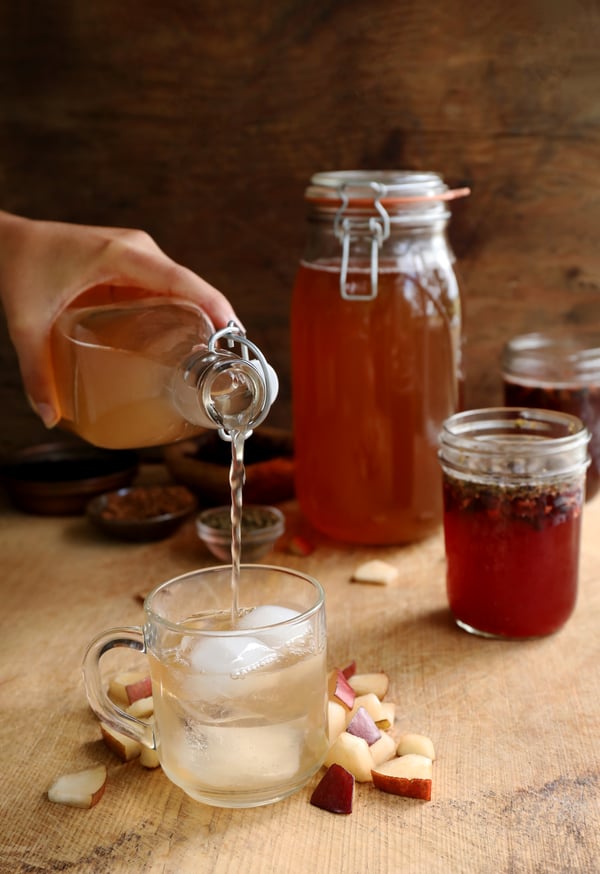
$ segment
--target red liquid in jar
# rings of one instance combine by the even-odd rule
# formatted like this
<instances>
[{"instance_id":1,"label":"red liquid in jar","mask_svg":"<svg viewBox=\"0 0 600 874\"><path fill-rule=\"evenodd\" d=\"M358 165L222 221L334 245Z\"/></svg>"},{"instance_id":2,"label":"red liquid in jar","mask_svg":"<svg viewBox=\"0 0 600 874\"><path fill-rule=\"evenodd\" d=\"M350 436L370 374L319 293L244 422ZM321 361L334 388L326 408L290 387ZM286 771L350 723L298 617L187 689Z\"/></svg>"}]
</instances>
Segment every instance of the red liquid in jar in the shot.
<instances>
[{"instance_id":1,"label":"red liquid in jar","mask_svg":"<svg viewBox=\"0 0 600 874\"><path fill-rule=\"evenodd\" d=\"M382 544L417 540L431 533L441 524L442 506L439 463L437 457L438 436L443 420L458 409L459 399L457 352L460 327L456 304L457 284L448 277L429 277L428 288L394 268L380 266L378 296L370 301L347 301L340 297L339 263L302 264L296 280L292 309L292 355L296 490L302 512L314 526L334 538L359 543ZM347 286L370 290L369 270L349 271Z\"/></svg>"},{"instance_id":2,"label":"red liquid in jar","mask_svg":"<svg viewBox=\"0 0 600 874\"><path fill-rule=\"evenodd\" d=\"M461 623L484 634L518 638L547 635L559 629L571 615L576 601L583 488L573 485L556 487L501 489L455 479L444 474L444 528L447 563L447 586L450 609Z\"/></svg>"},{"instance_id":3,"label":"red liquid in jar","mask_svg":"<svg viewBox=\"0 0 600 874\"><path fill-rule=\"evenodd\" d=\"M600 388L596 386L570 386L566 387L536 386L514 382L505 378L504 383L504 401L507 406L519 406L553 410L574 415L581 419L588 429L591 436L589 447L590 463L587 470L586 481L586 499L592 498L600 488Z\"/></svg>"}]
</instances>

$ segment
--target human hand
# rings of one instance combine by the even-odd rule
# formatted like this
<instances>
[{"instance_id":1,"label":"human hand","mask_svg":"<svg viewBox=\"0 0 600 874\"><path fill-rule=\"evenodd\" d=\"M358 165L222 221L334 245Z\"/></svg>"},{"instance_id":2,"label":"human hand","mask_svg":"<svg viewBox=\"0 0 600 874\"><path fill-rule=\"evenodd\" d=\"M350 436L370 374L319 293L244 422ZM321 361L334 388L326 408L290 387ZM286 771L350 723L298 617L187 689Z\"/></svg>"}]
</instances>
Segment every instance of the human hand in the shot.
<instances>
[{"instance_id":1,"label":"human hand","mask_svg":"<svg viewBox=\"0 0 600 874\"><path fill-rule=\"evenodd\" d=\"M48 427L55 425L59 417L50 349L50 337L53 323L60 312L85 291L87 302L107 302L148 291L150 295L172 296L189 300L200 306L212 320L216 328L224 327L231 318L239 322L231 305L225 296L194 273L170 259L147 233L139 230L88 226L26 219L0 211L0 298L5 312L9 333L17 354L24 387L32 405Z\"/></svg>"}]
</instances>

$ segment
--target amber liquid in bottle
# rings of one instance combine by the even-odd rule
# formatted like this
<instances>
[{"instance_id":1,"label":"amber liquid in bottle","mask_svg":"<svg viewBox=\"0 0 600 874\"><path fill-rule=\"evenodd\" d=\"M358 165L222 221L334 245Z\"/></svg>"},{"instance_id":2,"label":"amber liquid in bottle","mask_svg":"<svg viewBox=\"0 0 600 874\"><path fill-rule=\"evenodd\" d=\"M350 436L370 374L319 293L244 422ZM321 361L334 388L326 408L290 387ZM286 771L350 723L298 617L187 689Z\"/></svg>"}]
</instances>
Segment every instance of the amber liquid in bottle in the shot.
<instances>
[{"instance_id":1,"label":"amber liquid in bottle","mask_svg":"<svg viewBox=\"0 0 600 874\"><path fill-rule=\"evenodd\" d=\"M344 300L340 297L339 262L302 263L297 276L292 305L292 340L293 408L296 451L296 489L302 511L314 526L334 538L360 543L379 544L408 542L423 538L439 527L442 516L442 492L437 454L438 436L443 420L459 408L458 321L451 323L449 299L459 295L448 276L426 286L398 270L397 265L380 264L377 298L368 301ZM348 286L369 288L369 272L367 267L349 271Z\"/></svg>"}]
</instances>

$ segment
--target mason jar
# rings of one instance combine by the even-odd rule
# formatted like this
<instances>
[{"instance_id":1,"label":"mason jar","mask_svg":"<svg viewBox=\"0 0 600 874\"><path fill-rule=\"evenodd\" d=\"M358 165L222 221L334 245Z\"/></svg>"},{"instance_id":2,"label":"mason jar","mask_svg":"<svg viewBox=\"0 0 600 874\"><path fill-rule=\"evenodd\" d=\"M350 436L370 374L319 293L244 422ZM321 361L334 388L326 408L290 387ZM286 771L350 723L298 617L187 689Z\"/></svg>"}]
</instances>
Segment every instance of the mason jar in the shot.
<instances>
[{"instance_id":1,"label":"mason jar","mask_svg":"<svg viewBox=\"0 0 600 874\"><path fill-rule=\"evenodd\" d=\"M509 638L529 638L552 634L564 625L576 605L581 524L588 457L589 433L579 418L551 410L501 407L462 412L445 421L440 440L440 460L443 473L444 529L448 602L457 623L464 630L488 637Z\"/></svg>"},{"instance_id":2,"label":"mason jar","mask_svg":"<svg viewBox=\"0 0 600 874\"><path fill-rule=\"evenodd\" d=\"M460 408L462 379L462 311L454 256L447 238L450 199L467 194L467 189L451 190L437 173L397 171L342 171L315 174L305 194L308 210L308 237L293 291L291 317L292 387L297 499L303 514L317 530L342 541L367 544L396 544L422 539L441 525L442 510L437 459L438 436L443 420Z\"/></svg>"},{"instance_id":3,"label":"mason jar","mask_svg":"<svg viewBox=\"0 0 600 874\"><path fill-rule=\"evenodd\" d=\"M551 331L523 334L512 338L504 346L501 361L505 404L509 406L526 406L556 410L575 415L583 421L591 435L589 447L590 459L586 482L586 498L591 499L600 489L600 333L583 327L568 327Z\"/></svg>"}]
</instances>

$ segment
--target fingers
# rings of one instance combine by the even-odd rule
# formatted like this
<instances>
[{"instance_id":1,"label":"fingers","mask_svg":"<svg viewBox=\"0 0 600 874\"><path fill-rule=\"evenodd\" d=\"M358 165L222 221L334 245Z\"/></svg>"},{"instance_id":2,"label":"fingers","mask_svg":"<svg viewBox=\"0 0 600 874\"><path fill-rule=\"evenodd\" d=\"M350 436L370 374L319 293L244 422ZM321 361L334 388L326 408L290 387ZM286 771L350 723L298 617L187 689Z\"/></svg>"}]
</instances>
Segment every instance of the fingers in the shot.
<instances>
[{"instance_id":1,"label":"fingers","mask_svg":"<svg viewBox=\"0 0 600 874\"><path fill-rule=\"evenodd\" d=\"M161 295L173 296L189 300L202 308L211 319L216 328L222 328L232 319L241 324L229 300L219 291L192 271L176 263L157 248L132 246L123 238L117 238L104 250L103 259L107 269L101 282L140 288ZM102 274L100 267L98 272Z\"/></svg>"},{"instance_id":2,"label":"fingers","mask_svg":"<svg viewBox=\"0 0 600 874\"><path fill-rule=\"evenodd\" d=\"M26 328L16 333L11 333L11 338L17 354L21 376L25 393L31 406L40 417L46 427L50 428L57 424L60 418L59 406L54 383L49 346L42 341L36 332L29 333Z\"/></svg>"}]
</instances>

